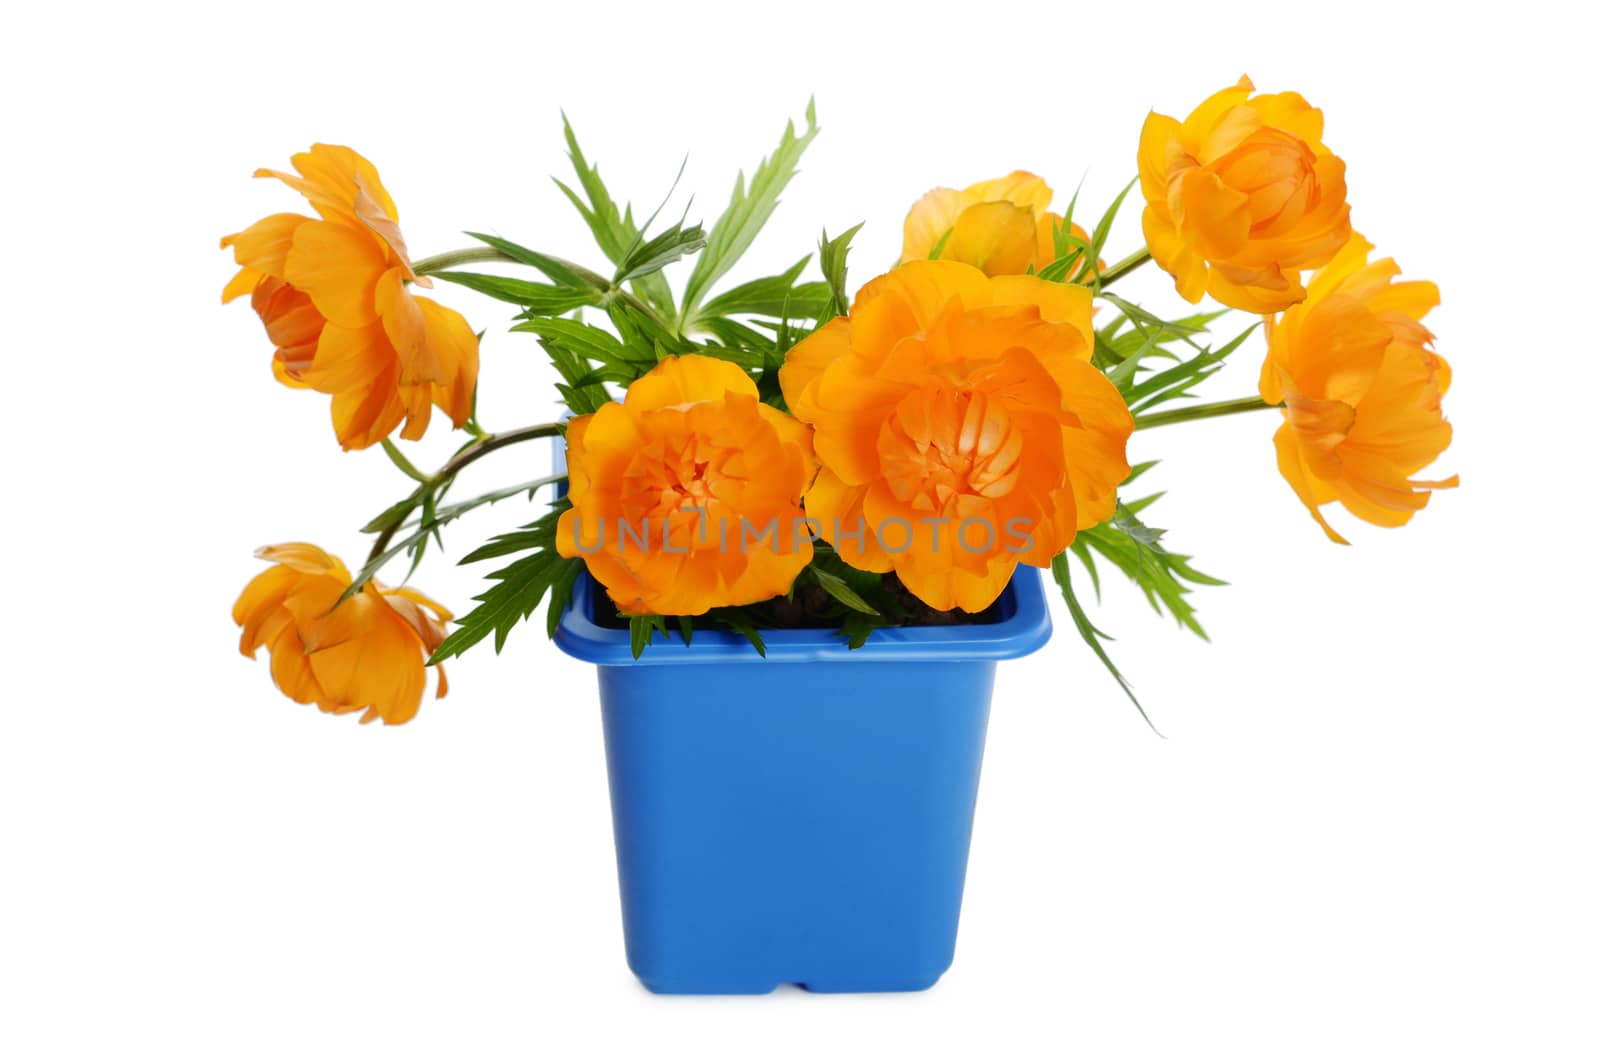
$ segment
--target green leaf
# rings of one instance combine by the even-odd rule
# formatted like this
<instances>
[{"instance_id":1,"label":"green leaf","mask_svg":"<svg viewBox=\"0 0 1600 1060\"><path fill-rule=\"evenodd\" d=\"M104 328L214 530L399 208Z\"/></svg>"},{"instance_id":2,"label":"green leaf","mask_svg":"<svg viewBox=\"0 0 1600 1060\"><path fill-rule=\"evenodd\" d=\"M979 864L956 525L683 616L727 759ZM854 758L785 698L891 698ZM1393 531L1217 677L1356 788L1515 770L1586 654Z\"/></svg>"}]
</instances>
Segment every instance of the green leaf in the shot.
<instances>
[{"instance_id":1,"label":"green leaf","mask_svg":"<svg viewBox=\"0 0 1600 1060\"><path fill-rule=\"evenodd\" d=\"M1101 586L1097 566L1093 558L1093 553L1088 549L1085 539L1079 536L1070 547L1073 555L1077 557L1084 566L1091 579L1097 604L1101 601Z\"/></svg>"},{"instance_id":2,"label":"green leaf","mask_svg":"<svg viewBox=\"0 0 1600 1060\"><path fill-rule=\"evenodd\" d=\"M597 166L589 164L578 142L571 123L563 111L562 118L569 158L584 194L580 196L560 180L555 181L586 222L602 252L614 264L618 264L638 234L630 216L626 217L611 197Z\"/></svg>"},{"instance_id":3,"label":"green leaf","mask_svg":"<svg viewBox=\"0 0 1600 1060\"><path fill-rule=\"evenodd\" d=\"M405 499L393 505L370 523L364 532L380 533L401 528L414 510L422 509L417 522L410 525L410 533L397 536L384 551L370 557L338 599L335 606L355 595L386 564L404 552L412 556L409 578L420 563L430 535L442 545L442 527L478 508L525 493L530 500L539 489L565 480L566 475L552 475L498 489L451 505L438 505L452 482L419 488Z\"/></svg>"},{"instance_id":4,"label":"green leaf","mask_svg":"<svg viewBox=\"0 0 1600 1060\"><path fill-rule=\"evenodd\" d=\"M554 638L563 615L570 605L573 591L578 577L584 570L586 566L580 561L564 564L550 585L550 598L546 608L546 626L547 636Z\"/></svg>"},{"instance_id":5,"label":"green leaf","mask_svg":"<svg viewBox=\"0 0 1600 1060\"><path fill-rule=\"evenodd\" d=\"M597 305L601 300L601 292L589 287L567 287L532 282L516 278L485 274L454 272L432 273L435 278L475 290L494 298L520 306L530 313L545 316L557 316L582 306Z\"/></svg>"},{"instance_id":6,"label":"green leaf","mask_svg":"<svg viewBox=\"0 0 1600 1060\"><path fill-rule=\"evenodd\" d=\"M360 532L366 534L381 533L399 525L415 510L418 502L414 494L389 507L362 527Z\"/></svg>"},{"instance_id":7,"label":"green leaf","mask_svg":"<svg viewBox=\"0 0 1600 1060\"><path fill-rule=\"evenodd\" d=\"M792 120L788 125L777 149L757 167L747 187L743 173L739 175L728 208L712 227L706 249L697 260L684 292L682 317L687 324L697 321L701 304L716 281L728 272L749 247L778 204L780 194L795 174L799 159L818 131L813 100L806 108L807 130L797 136Z\"/></svg>"},{"instance_id":8,"label":"green leaf","mask_svg":"<svg viewBox=\"0 0 1600 1060\"><path fill-rule=\"evenodd\" d=\"M866 644L873 632L886 626L887 622L880 617L859 612L851 611L841 617L839 634L846 639L851 650L858 650Z\"/></svg>"},{"instance_id":9,"label":"green leaf","mask_svg":"<svg viewBox=\"0 0 1600 1060\"><path fill-rule=\"evenodd\" d=\"M795 282L812 257L808 254L783 274L750 281L724 292L705 305L702 311L702 326L707 322L703 319L736 315L756 315L777 316L786 312L795 317L814 319L826 306L830 293L826 284L821 282L799 284Z\"/></svg>"},{"instance_id":10,"label":"green leaf","mask_svg":"<svg viewBox=\"0 0 1600 1060\"><path fill-rule=\"evenodd\" d=\"M575 320L560 318L535 318L513 326L510 330L535 333L563 381L556 385L564 403L576 415L592 414L611 400L606 390L593 376L596 361L620 382L630 382L655 364L653 351L628 349L610 333Z\"/></svg>"},{"instance_id":11,"label":"green leaf","mask_svg":"<svg viewBox=\"0 0 1600 1060\"><path fill-rule=\"evenodd\" d=\"M1129 684L1109 657L1101 641L1112 639L1094 626L1075 594L1071 582L1069 553L1063 552L1053 559L1051 569L1064 597L1075 626L1080 636L1116 681L1152 730L1161 736Z\"/></svg>"},{"instance_id":12,"label":"green leaf","mask_svg":"<svg viewBox=\"0 0 1600 1060\"><path fill-rule=\"evenodd\" d=\"M510 331L535 333L542 339L556 343L586 359L604 364L619 364L631 362L653 366L656 361L651 351L628 347L616 337L604 330L575 320L554 318L550 319L531 319L514 325Z\"/></svg>"},{"instance_id":13,"label":"green leaf","mask_svg":"<svg viewBox=\"0 0 1600 1060\"><path fill-rule=\"evenodd\" d=\"M561 610L566 607L575 581L584 564L580 558L562 557L555 548L556 529L560 514L571 506L563 497L552 503L550 512L521 530L499 536L461 560L463 564L520 552L529 553L487 576L496 584L474 598L478 605L458 620L458 626L435 651L429 661L430 665L461 654L493 633L496 653L502 649L511 630L535 611L548 595L556 618L546 623L552 634Z\"/></svg>"},{"instance_id":14,"label":"green leaf","mask_svg":"<svg viewBox=\"0 0 1600 1060\"><path fill-rule=\"evenodd\" d=\"M618 285L656 273L666 266L707 246L703 227L697 224L686 228L676 224L655 238L639 242L618 265L615 281Z\"/></svg>"},{"instance_id":15,"label":"green leaf","mask_svg":"<svg viewBox=\"0 0 1600 1060\"><path fill-rule=\"evenodd\" d=\"M629 617L631 649L633 658L638 660L658 630L665 637L667 633L664 617L657 615L635 615Z\"/></svg>"},{"instance_id":16,"label":"green leaf","mask_svg":"<svg viewBox=\"0 0 1600 1060\"><path fill-rule=\"evenodd\" d=\"M658 318L627 300L615 300L606 305L607 315L621 338L622 345L630 352L632 359L653 367L663 355L692 352L696 347L695 343L663 325Z\"/></svg>"},{"instance_id":17,"label":"green leaf","mask_svg":"<svg viewBox=\"0 0 1600 1060\"><path fill-rule=\"evenodd\" d=\"M1113 222L1125 198L1138 182L1136 177L1118 194L1100 220L1091 236L1089 246L1086 251L1086 261L1095 263L1100 259Z\"/></svg>"},{"instance_id":18,"label":"green leaf","mask_svg":"<svg viewBox=\"0 0 1600 1060\"><path fill-rule=\"evenodd\" d=\"M1188 597L1195 585L1225 585L1222 581L1195 569L1189 556L1169 551L1161 544L1165 532L1147 526L1138 514L1154 503L1159 494L1126 504L1119 503L1114 517L1106 522L1080 532L1073 548L1091 549L1109 561L1140 589L1157 614L1170 613L1181 628L1187 629L1203 639L1210 639L1197 618Z\"/></svg>"},{"instance_id":19,"label":"green leaf","mask_svg":"<svg viewBox=\"0 0 1600 1060\"><path fill-rule=\"evenodd\" d=\"M1142 476L1159 463L1155 460L1150 460L1133 465L1130 469L1130 471L1121 484L1124 487L1132 483Z\"/></svg>"},{"instance_id":20,"label":"green leaf","mask_svg":"<svg viewBox=\"0 0 1600 1060\"><path fill-rule=\"evenodd\" d=\"M746 638L761 657L765 658L766 652L764 641L755 625L741 608L718 608L711 611L710 616L736 633Z\"/></svg>"},{"instance_id":21,"label":"green leaf","mask_svg":"<svg viewBox=\"0 0 1600 1060\"><path fill-rule=\"evenodd\" d=\"M570 501L564 497L551 502L550 510L538 519L518 530L498 535L458 561L458 565L464 565L519 552L541 550L554 550L556 546L556 532L560 515L571 507Z\"/></svg>"},{"instance_id":22,"label":"green leaf","mask_svg":"<svg viewBox=\"0 0 1600 1060\"><path fill-rule=\"evenodd\" d=\"M817 566L813 565L807 568L820 586L835 600L852 610L870 615L880 615L879 611L864 600L844 579Z\"/></svg>"},{"instance_id":23,"label":"green leaf","mask_svg":"<svg viewBox=\"0 0 1600 1060\"><path fill-rule=\"evenodd\" d=\"M606 281L599 275L565 261L545 255L499 237L475 232L465 232L466 236L484 243L516 261L538 269L559 285L576 288L587 287L602 291L606 286Z\"/></svg>"},{"instance_id":24,"label":"green leaf","mask_svg":"<svg viewBox=\"0 0 1600 1060\"><path fill-rule=\"evenodd\" d=\"M757 371L764 366L764 358L760 352L745 348L716 345L706 345L698 348L695 352L701 355L728 361L737 365L749 372Z\"/></svg>"},{"instance_id":25,"label":"green leaf","mask_svg":"<svg viewBox=\"0 0 1600 1060\"><path fill-rule=\"evenodd\" d=\"M830 319L847 314L849 309L849 299L847 293L847 259L851 241L855 234L864 226L863 222L850 228L834 239L830 240L825 229L821 237L819 259L825 282L828 286L831 296L830 303L816 319L819 327Z\"/></svg>"},{"instance_id":26,"label":"green leaf","mask_svg":"<svg viewBox=\"0 0 1600 1060\"><path fill-rule=\"evenodd\" d=\"M1153 374L1140 382L1125 389L1124 396L1131 411L1137 414L1164 403L1194 396L1194 388L1221 368L1224 361L1232 353L1250 336L1259 324L1253 324L1242 333L1215 351L1206 347L1190 358L1164 371Z\"/></svg>"},{"instance_id":27,"label":"green leaf","mask_svg":"<svg viewBox=\"0 0 1600 1060\"><path fill-rule=\"evenodd\" d=\"M563 112L563 126L571 163L583 192L582 197L560 180L554 181L584 219L602 252L613 265L620 266L639 240L643 231L634 223L631 206L619 208L600 177L598 166L590 164L582 151L570 122ZM671 314L674 308L671 292L663 278L655 272L637 277L634 285L648 302L660 312Z\"/></svg>"}]
</instances>

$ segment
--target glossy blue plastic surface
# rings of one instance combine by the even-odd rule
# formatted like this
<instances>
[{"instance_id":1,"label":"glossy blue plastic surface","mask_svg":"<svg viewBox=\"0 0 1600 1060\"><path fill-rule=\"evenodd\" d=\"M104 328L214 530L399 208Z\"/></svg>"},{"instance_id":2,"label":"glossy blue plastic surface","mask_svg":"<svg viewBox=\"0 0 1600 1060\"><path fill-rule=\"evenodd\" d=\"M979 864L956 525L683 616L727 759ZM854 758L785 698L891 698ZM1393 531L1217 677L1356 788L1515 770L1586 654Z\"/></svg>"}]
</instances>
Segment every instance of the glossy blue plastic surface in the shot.
<instances>
[{"instance_id":1,"label":"glossy blue plastic surface","mask_svg":"<svg viewBox=\"0 0 1600 1060\"><path fill-rule=\"evenodd\" d=\"M931 986L952 962L996 660L1028 654L1044 643L1051 631L1038 570L1022 566L999 602L997 623L881 630L858 652L828 629L767 632L765 660L736 634L697 630L691 646L658 637L635 662L627 633L593 622L594 584L584 575L555 639L562 650L598 666L628 964L647 988L660 993L762 993L789 982L818 991L920 990Z\"/></svg>"}]
</instances>

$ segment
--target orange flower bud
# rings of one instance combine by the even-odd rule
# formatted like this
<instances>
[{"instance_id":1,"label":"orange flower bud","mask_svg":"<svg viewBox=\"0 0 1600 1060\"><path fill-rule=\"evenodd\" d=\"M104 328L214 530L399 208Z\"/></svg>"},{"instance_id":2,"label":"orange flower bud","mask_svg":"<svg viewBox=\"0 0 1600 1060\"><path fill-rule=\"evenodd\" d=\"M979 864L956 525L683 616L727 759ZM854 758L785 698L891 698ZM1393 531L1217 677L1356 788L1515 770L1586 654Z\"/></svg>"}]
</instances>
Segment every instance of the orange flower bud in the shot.
<instances>
[{"instance_id":1,"label":"orange flower bud","mask_svg":"<svg viewBox=\"0 0 1600 1060\"><path fill-rule=\"evenodd\" d=\"M971 264L990 276L1017 275L1039 270L1056 260L1056 234L1065 219L1048 209L1054 194L1042 178L1020 170L1005 177L974 184L964 190L937 187L914 204L905 221L902 263L929 259L937 247L939 259ZM1087 243L1088 235L1079 225L1072 224L1070 233ZM1093 275L1094 267L1085 270L1080 263L1074 267L1075 278Z\"/></svg>"}]
</instances>

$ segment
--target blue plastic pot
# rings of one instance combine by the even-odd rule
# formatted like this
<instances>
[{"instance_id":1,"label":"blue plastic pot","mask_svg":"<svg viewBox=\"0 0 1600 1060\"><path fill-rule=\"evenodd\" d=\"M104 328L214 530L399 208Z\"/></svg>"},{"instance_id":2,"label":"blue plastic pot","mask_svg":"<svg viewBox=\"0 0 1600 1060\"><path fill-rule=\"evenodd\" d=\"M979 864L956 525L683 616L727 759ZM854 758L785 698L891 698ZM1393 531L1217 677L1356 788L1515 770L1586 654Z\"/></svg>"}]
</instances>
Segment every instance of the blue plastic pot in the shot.
<instances>
[{"instance_id":1,"label":"blue plastic pot","mask_svg":"<svg viewBox=\"0 0 1600 1060\"><path fill-rule=\"evenodd\" d=\"M1022 566L998 603L999 620L989 624L880 630L857 652L828 629L766 632L766 659L735 634L701 629L691 645L658 639L635 661L628 633L594 622L595 585L584 575L555 638L566 653L597 664L628 964L647 988L658 993L763 993L790 982L818 992L924 990L939 979L953 958L995 663L1032 652L1048 640L1050 625L1038 570Z\"/></svg>"}]
</instances>

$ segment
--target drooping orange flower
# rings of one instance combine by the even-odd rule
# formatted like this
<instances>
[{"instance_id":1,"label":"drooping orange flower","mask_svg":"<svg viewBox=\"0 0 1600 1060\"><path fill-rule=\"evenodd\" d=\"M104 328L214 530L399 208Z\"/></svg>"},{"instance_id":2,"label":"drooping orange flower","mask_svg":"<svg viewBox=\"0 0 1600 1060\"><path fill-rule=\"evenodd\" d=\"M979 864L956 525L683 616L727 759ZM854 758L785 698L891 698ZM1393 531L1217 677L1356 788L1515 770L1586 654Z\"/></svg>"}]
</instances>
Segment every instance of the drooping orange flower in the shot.
<instances>
[{"instance_id":1,"label":"drooping orange flower","mask_svg":"<svg viewBox=\"0 0 1600 1060\"><path fill-rule=\"evenodd\" d=\"M406 587L390 588L372 580L345 602L334 606L353 580L340 559L309 543L288 543L260 549L256 555L275 564L250 581L233 607L233 620L242 627L240 650L251 658L263 644L269 649L273 679L281 691L298 703L314 703L325 713L344 714L362 711L361 723L404 724L417 714L426 685L425 659L442 643L451 614L424 594ZM445 697L448 687L443 667L438 667L437 697Z\"/></svg>"},{"instance_id":2,"label":"drooping orange flower","mask_svg":"<svg viewBox=\"0 0 1600 1060\"><path fill-rule=\"evenodd\" d=\"M1093 365L1090 290L1024 276L986 277L979 269L959 262L917 260L864 285L847 318L835 319L792 348L779 375L785 399L798 418L813 425L821 470L805 498L806 510L845 561L861 569L896 573L912 593L934 608L980 611L998 598L1019 562L1044 567L1084 529L1113 515L1117 488L1129 471L1124 450L1134 422L1118 390Z\"/></svg>"},{"instance_id":3,"label":"drooping orange flower","mask_svg":"<svg viewBox=\"0 0 1600 1060\"><path fill-rule=\"evenodd\" d=\"M699 615L714 607L755 603L785 593L813 555L812 531L806 526L799 499L815 472L810 430L789 415L759 402L756 384L737 365L702 355L669 356L629 387L624 400L571 420L566 431L570 508L558 521L558 549L563 556L580 556L620 610L628 614Z\"/></svg>"},{"instance_id":4,"label":"drooping orange flower","mask_svg":"<svg viewBox=\"0 0 1600 1060\"><path fill-rule=\"evenodd\" d=\"M1306 297L1298 271L1326 264L1351 236L1343 162L1322 143L1323 115L1295 93L1252 95L1253 84L1246 76L1234 87L1220 91L1196 108L1183 122L1152 112L1144 123L1138 158L1140 183L1146 203L1142 226L1153 260L1174 277L1179 293L1193 304L1206 293L1226 305L1261 314L1281 311Z\"/></svg>"},{"instance_id":5,"label":"drooping orange flower","mask_svg":"<svg viewBox=\"0 0 1600 1060\"><path fill-rule=\"evenodd\" d=\"M1020 169L1005 177L976 183L963 190L942 187L931 190L914 204L905 220L902 263L929 259L938 248L938 259L963 262L981 269L987 276L1018 275L1040 270L1056 259L1056 234L1065 222L1062 216L1049 210L1054 193L1043 179ZM1093 275L1095 265L1085 270L1080 262L1072 268L1077 280ZM1087 242L1087 233L1075 223L1070 226L1071 234Z\"/></svg>"},{"instance_id":6,"label":"drooping orange flower","mask_svg":"<svg viewBox=\"0 0 1600 1060\"><path fill-rule=\"evenodd\" d=\"M291 159L296 175L261 168L254 176L278 178L307 198L321 219L290 213L274 214L221 241L242 268L223 291L223 302L248 294L275 347L273 374L286 385L307 387L332 396L332 416L337 438L345 449L362 449L383 440L404 420L402 438L421 438L436 404L459 428L470 416L478 369L478 341L461 314L410 292L408 283L431 288L431 280L415 275L398 224L397 210L371 163L348 147L319 144Z\"/></svg>"},{"instance_id":7,"label":"drooping orange flower","mask_svg":"<svg viewBox=\"0 0 1600 1060\"><path fill-rule=\"evenodd\" d=\"M1458 486L1458 477L1429 482L1410 478L1433 462L1449 444L1453 433L1440 408L1451 379L1449 364L1431 350L1433 336L1420 321L1440 301L1436 285L1425 281L1394 282L1400 270L1391 258L1367 263L1373 245L1355 234L1334 259L1311 278L1307 300L1267 323L1268 355L1259 380L1262 400L1284 406L1284 421L1274 437L1280 471L1332 541L1347 543L1326 521L1320 506L1337 501L1363 521L1389 527L1402 525L1427 504L1431 490Z\"/></svg>"}]
</instances>

